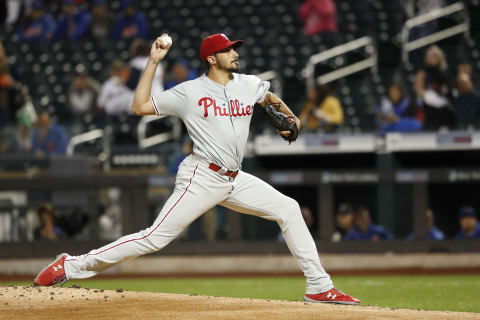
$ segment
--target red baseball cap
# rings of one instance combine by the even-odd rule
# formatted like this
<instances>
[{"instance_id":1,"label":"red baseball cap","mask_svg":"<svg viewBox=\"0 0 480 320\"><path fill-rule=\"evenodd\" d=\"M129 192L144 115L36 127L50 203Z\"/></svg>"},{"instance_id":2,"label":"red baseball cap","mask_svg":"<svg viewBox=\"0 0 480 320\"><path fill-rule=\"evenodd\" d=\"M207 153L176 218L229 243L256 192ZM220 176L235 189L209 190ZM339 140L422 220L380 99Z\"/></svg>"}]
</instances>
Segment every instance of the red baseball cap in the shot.
<instances>
[{"instance_id":1,"label":"red baseball cap","mask_svg":"<svg viewBox=\"0 0 480 320\"><path fill-rule=\"evenodd\" d=\"M209 56L219 51L226 49L230 47L234 47L236 48L242 45L244 41L240 40L230 41L226 35L222 33L218 33L209 36L202 41L200 49L200 55L202 60L205 60Z\"/></svg>"}]
</instances>

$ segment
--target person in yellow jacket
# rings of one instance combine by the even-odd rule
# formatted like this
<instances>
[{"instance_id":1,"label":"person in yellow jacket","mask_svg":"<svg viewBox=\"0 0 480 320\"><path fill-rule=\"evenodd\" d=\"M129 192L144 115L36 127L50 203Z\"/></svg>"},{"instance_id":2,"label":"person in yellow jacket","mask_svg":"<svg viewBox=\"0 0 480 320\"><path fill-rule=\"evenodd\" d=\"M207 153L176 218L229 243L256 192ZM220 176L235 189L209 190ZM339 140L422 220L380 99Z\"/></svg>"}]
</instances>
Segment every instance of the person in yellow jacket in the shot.
<instances>
[{"instance_id":1,"label":"person in yellow jacket","mask_svg":"<svg viewBox=\"0 0 480 320\"><path fill-rule=\"evenodd\" d=\"M327 85L317 85L308 91L308 100L303 107L299 116L300 119L305 127L310 130L317 130L322 129L326 131L331 131L343 124L344 120L343 110L338 99L332 95Z\"/></svg>"}]
</instances>

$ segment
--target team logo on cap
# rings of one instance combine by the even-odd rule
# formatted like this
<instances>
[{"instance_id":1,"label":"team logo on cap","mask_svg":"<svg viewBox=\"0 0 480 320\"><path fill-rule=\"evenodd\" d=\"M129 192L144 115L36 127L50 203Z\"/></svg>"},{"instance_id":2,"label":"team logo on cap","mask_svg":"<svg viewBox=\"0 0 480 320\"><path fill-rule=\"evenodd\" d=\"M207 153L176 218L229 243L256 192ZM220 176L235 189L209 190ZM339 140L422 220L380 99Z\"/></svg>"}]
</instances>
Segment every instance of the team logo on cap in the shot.
<instances>
[{"instance_id":1,"label":"team logo on cap","mask_svg":"<svg viewBox=\"0 0 480 320\"><path fill-rule=\"evenodd\" d=\"M226 40L230 41L226 35L222 33L221 32L221 36L225 38Z\"/></svg>"}]
</instances>

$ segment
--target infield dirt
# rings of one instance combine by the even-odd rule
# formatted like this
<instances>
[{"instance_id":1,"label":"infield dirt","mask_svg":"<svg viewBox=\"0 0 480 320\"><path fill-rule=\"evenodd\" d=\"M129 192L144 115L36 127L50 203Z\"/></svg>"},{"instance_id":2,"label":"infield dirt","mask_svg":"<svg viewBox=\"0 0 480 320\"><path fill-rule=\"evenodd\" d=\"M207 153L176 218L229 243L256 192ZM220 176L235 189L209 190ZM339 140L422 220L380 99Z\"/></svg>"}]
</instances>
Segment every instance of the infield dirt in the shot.
<instances>
[{"instance_id":1,"label":"infield dirt","mask_svg":"<svg viewBox=\"0 0 480 320\"><path fill-rule=\"evenodd\" d=\"M153 319L234 319L238 320L249 319L275 320L280 319L414 319L480 319L480 314L451 312L426 311L352 306L344 306L272 300L246 299L204 296L124 291L118 288L116 291L84 288L34 287L12 286L8 287L0 287L0 319Z\"/></svg>"}]
</instances>

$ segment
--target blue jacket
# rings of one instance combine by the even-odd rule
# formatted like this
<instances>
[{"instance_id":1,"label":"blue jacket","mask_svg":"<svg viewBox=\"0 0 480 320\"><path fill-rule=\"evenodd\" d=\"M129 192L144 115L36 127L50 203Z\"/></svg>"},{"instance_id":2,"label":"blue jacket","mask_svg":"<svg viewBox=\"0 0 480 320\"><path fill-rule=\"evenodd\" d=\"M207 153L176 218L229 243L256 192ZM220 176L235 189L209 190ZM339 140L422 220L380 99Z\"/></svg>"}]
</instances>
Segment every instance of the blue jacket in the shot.
<instances>
[{"instance_id":1,"label":"blue jacket","mask_svg":"<svg viewBox=\"0 0 480 320\"><path fill-rule=\"evenodd\" d=\"M383 240L388 240L393 239L393 237L392 233L382 226L373 224L371 222L368 228L366 233L362 233L355 227L353 227L351 231L346 235L344 239L347 240L371 240L376 236Z\"/></svg>"},{"instance_id":2,"label":"blue jacket","mask_svg":"<svg viewBox=\"0 0 480 320\"><path fill-rule=\"evenodd\" d=\"M32 147L33 151L40 150L48 154L66 154L66 151L69 140L68 134L63 126L56 124L52 124L49 129L44 139L45 140L40 140L39 137L38 129L34 130L32 141Z\"/></svg>"},{"instance_id":3,"label":"blue jacket","mask_svg":"<svg viewBox=\"0 0 480 320\"><path fill-rule=\"evenodd\" d=\"M133 17L122 16L118 18L113 28L112 37L114 40L125 39L141 38L148 39L148 27L149 29L148 21L144 14L141 12L136 11Z\"/></svg>"},{"instance_id":4,"label":"blue jacket","mask_svg":"<svg viewBox=\"0 0 480 320\"><path fill-rule=\"evenodd\" d=\"M53 18L50 14L46 13L38 19L33 20L27 28L23 25L20 27L19 34L19 40L22 41L41 42L50 41L54 33L56 24Z\"/></svg>"},{"instance_id":5,"label":"blue jacket","mask_svg":"<svg viewBox=\"0 0 480 320\"><path fill-rule=\"evenodd\" d=\"M460 231L455 237L455 239L480 239L480 225L479 227L478 223L474 233L471 235L467 235L462 232L464 231Z\"/></svg>"},{"instance_id":6,"label":"blue jacket","mask_svg":"<svg viewBox=\"0 0 480 320\"><path fill-rule=\"evenodd\" d=\"M443 232L436 227L437 226L432 226L429 231L428 234L428 238L432 240L444 240L445 237ZM416 236L412 233L405 238L408 240L413 240L415 237Z\"/></svg>"},{"instance_id":7,"label":"blue jacket","mask_svg":"<svg viewBox=\"0 0 480 320\"><path fill-rule=\"evenodd\" d=\"M61 15L58 21L57 26L54 33L53 41L64 40L80 40L86 32L91 19L90 14L86 11L80 11L71 16Z\"/></svg>"},{"instance_id":8,"label":"blue jacket","mask_svg":"<svg viewBox=\"0 0 480 320\"><path fill-rule=\"evenodd\" d=\"M397 122L381 126L381 129L383 133L390 132L416 132L421 131L422 127L422 124L416 118L410 117L406 117L398 120Z\"/></svg>"}]
</instances>

